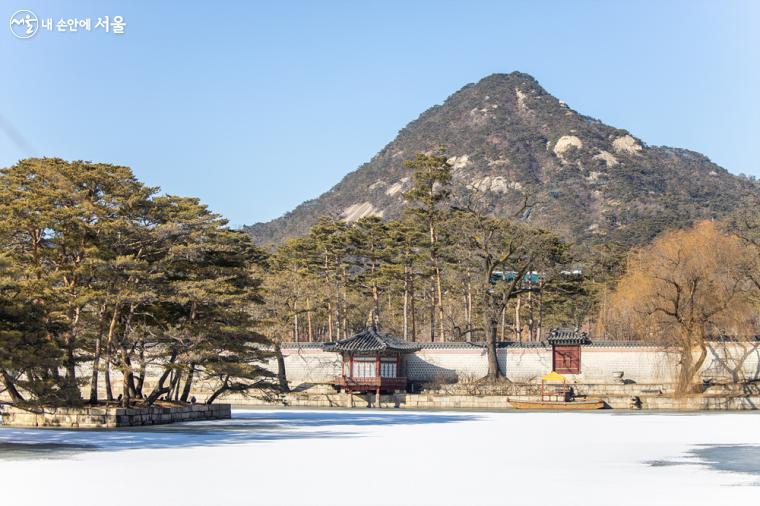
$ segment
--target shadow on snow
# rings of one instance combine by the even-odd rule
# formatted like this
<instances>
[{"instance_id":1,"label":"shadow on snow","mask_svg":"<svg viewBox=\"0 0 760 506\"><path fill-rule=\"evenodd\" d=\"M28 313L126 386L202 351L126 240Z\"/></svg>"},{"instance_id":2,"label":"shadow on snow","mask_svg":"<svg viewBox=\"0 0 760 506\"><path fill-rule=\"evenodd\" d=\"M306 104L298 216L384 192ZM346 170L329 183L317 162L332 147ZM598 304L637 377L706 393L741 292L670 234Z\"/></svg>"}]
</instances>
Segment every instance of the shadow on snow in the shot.
<instances>
[{"instance_id":1,"label":"shadow on snow","mask_svg":"<svg viewBox=\"0 0 760 506\"><path fill-rule=\"evenodd\" d=\"M298 439L360 437L361 433L350 428L381 426L439 424L478 420L479 416L471 414L401 413L357 412L353 411L325 412L290 411L233 412L232 420L204 421L155 426L112 429L91 429L87 430L6 428L0 429L0 459L65 458L86 451L115 451L133 449L164 449L235 444L263 441Z\"/></svg>"},{"instance_id":2,"label":"shadow on snow","mask_svg":"<svg viewBox=\"0 0 760 506\"><path fill-rule=\"evenodd\" d=\"M760 445L740 445L736 444L718 445L704 445L697 446L687 452L684 460L660 460L647 462L650 466L657 467L692 465L706 466L710 469L723 472L747 474L760 478ZM760 487L760 481L751 484Z\"/></svg>"}]
</instances>

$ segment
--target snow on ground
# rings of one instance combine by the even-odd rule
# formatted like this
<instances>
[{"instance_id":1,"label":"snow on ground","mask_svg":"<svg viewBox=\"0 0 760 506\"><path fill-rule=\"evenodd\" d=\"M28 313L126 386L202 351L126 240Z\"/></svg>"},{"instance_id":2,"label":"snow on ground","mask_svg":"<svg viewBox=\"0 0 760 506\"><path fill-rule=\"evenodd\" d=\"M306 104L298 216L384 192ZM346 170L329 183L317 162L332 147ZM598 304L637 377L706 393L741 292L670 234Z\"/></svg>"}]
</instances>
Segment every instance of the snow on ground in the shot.
<instances>
[{"instance_id":1,"label":"snow on ground","mask_svg":"<svg viewBox=\"0 0 760 506\"><path fill-rule=\"evenodd\" d=\"M125 430L79 431L0 428L0 474L3 483L0 504L76 506L144 504L173 505L478 505L677 505L728 504L732 501L760 499L760 415L755 413L679 414L625 413L610 411L578 413L484 412L424 412L356 409L350 410L265 410L235 411L233 420Z\"/></svg>"}]
</instances>

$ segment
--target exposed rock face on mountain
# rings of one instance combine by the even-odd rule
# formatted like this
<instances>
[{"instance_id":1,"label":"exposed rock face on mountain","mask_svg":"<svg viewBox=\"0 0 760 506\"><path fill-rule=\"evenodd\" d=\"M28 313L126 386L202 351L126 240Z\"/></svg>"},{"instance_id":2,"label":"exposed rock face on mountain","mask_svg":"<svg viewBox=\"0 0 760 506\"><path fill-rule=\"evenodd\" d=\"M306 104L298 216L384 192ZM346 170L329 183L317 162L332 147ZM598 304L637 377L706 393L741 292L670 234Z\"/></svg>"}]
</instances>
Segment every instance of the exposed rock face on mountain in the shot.
<instances>
[{"instance_id":1,"label":"exposed rock face on mountain","mask_svg":"<svg viewBox=\"0 0 760 506\"><path fill-rule=\"evenodd\" d=\"M720 217L734 209L755 186L748 180L732 175L699 153L677 148L648 146L625 130L614 128L577 112L545 91L532 76L517 72L491 75L454 93L441 105L432 107L400 131L397 137L369 161L347 176L329 191L275 220L250 226L248 230L259 243L276 242L286 237L303 234L323 214L351 221L371 214L391 219L400 215L405 204L403 195L410 185L410 172L401 162L443 144L454 168L453 194L460 194L472 187L485 192L495 215L507 215L528 192L538 202L520 217L526 221L555 231L571 241L592 242L614 240L629 244L644 243L664 229L686 225L696 219Z\"/></svg>"}]
</instances>

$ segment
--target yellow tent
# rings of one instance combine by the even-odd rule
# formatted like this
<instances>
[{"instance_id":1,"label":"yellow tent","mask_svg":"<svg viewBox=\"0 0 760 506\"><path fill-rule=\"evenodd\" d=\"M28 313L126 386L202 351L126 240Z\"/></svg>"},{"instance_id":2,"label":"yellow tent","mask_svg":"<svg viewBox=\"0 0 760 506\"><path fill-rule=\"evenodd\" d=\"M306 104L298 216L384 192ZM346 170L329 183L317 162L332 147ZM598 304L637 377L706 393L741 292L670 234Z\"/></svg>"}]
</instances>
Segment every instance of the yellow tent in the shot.
<instances>
[{"instance_id":1,"label":"yellow tent","mask_svg":"<svg viewBox=\"0 0 760 506\"><path fill-rule=\"evenodd\" d=\"M566 378L562 375L554 371L553 371L543 376L542 381L547 382L565 382Z\"/></svg>"}]
</instances>

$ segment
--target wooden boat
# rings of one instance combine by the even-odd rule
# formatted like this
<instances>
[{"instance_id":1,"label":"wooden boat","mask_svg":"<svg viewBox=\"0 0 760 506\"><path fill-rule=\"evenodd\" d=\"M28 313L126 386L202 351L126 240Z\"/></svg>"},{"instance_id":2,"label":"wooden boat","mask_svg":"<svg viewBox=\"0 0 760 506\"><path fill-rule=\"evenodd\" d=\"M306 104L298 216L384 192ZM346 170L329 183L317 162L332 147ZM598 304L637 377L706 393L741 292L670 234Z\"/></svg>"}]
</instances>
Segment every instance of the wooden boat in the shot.
<instances>
[{"instance_id":1,"label":"wooden boat","mask_svg":"<svg viewBox=\"0 0 760 506\"><path fill-rule=\"evenodd\" d=\"M514 408L519 409L544 410L591 410L604 408L605 402L600 399L582 399L584 400L562 401L538 400L509 400L509 402Z\"/></svg>"}]
</instances>

